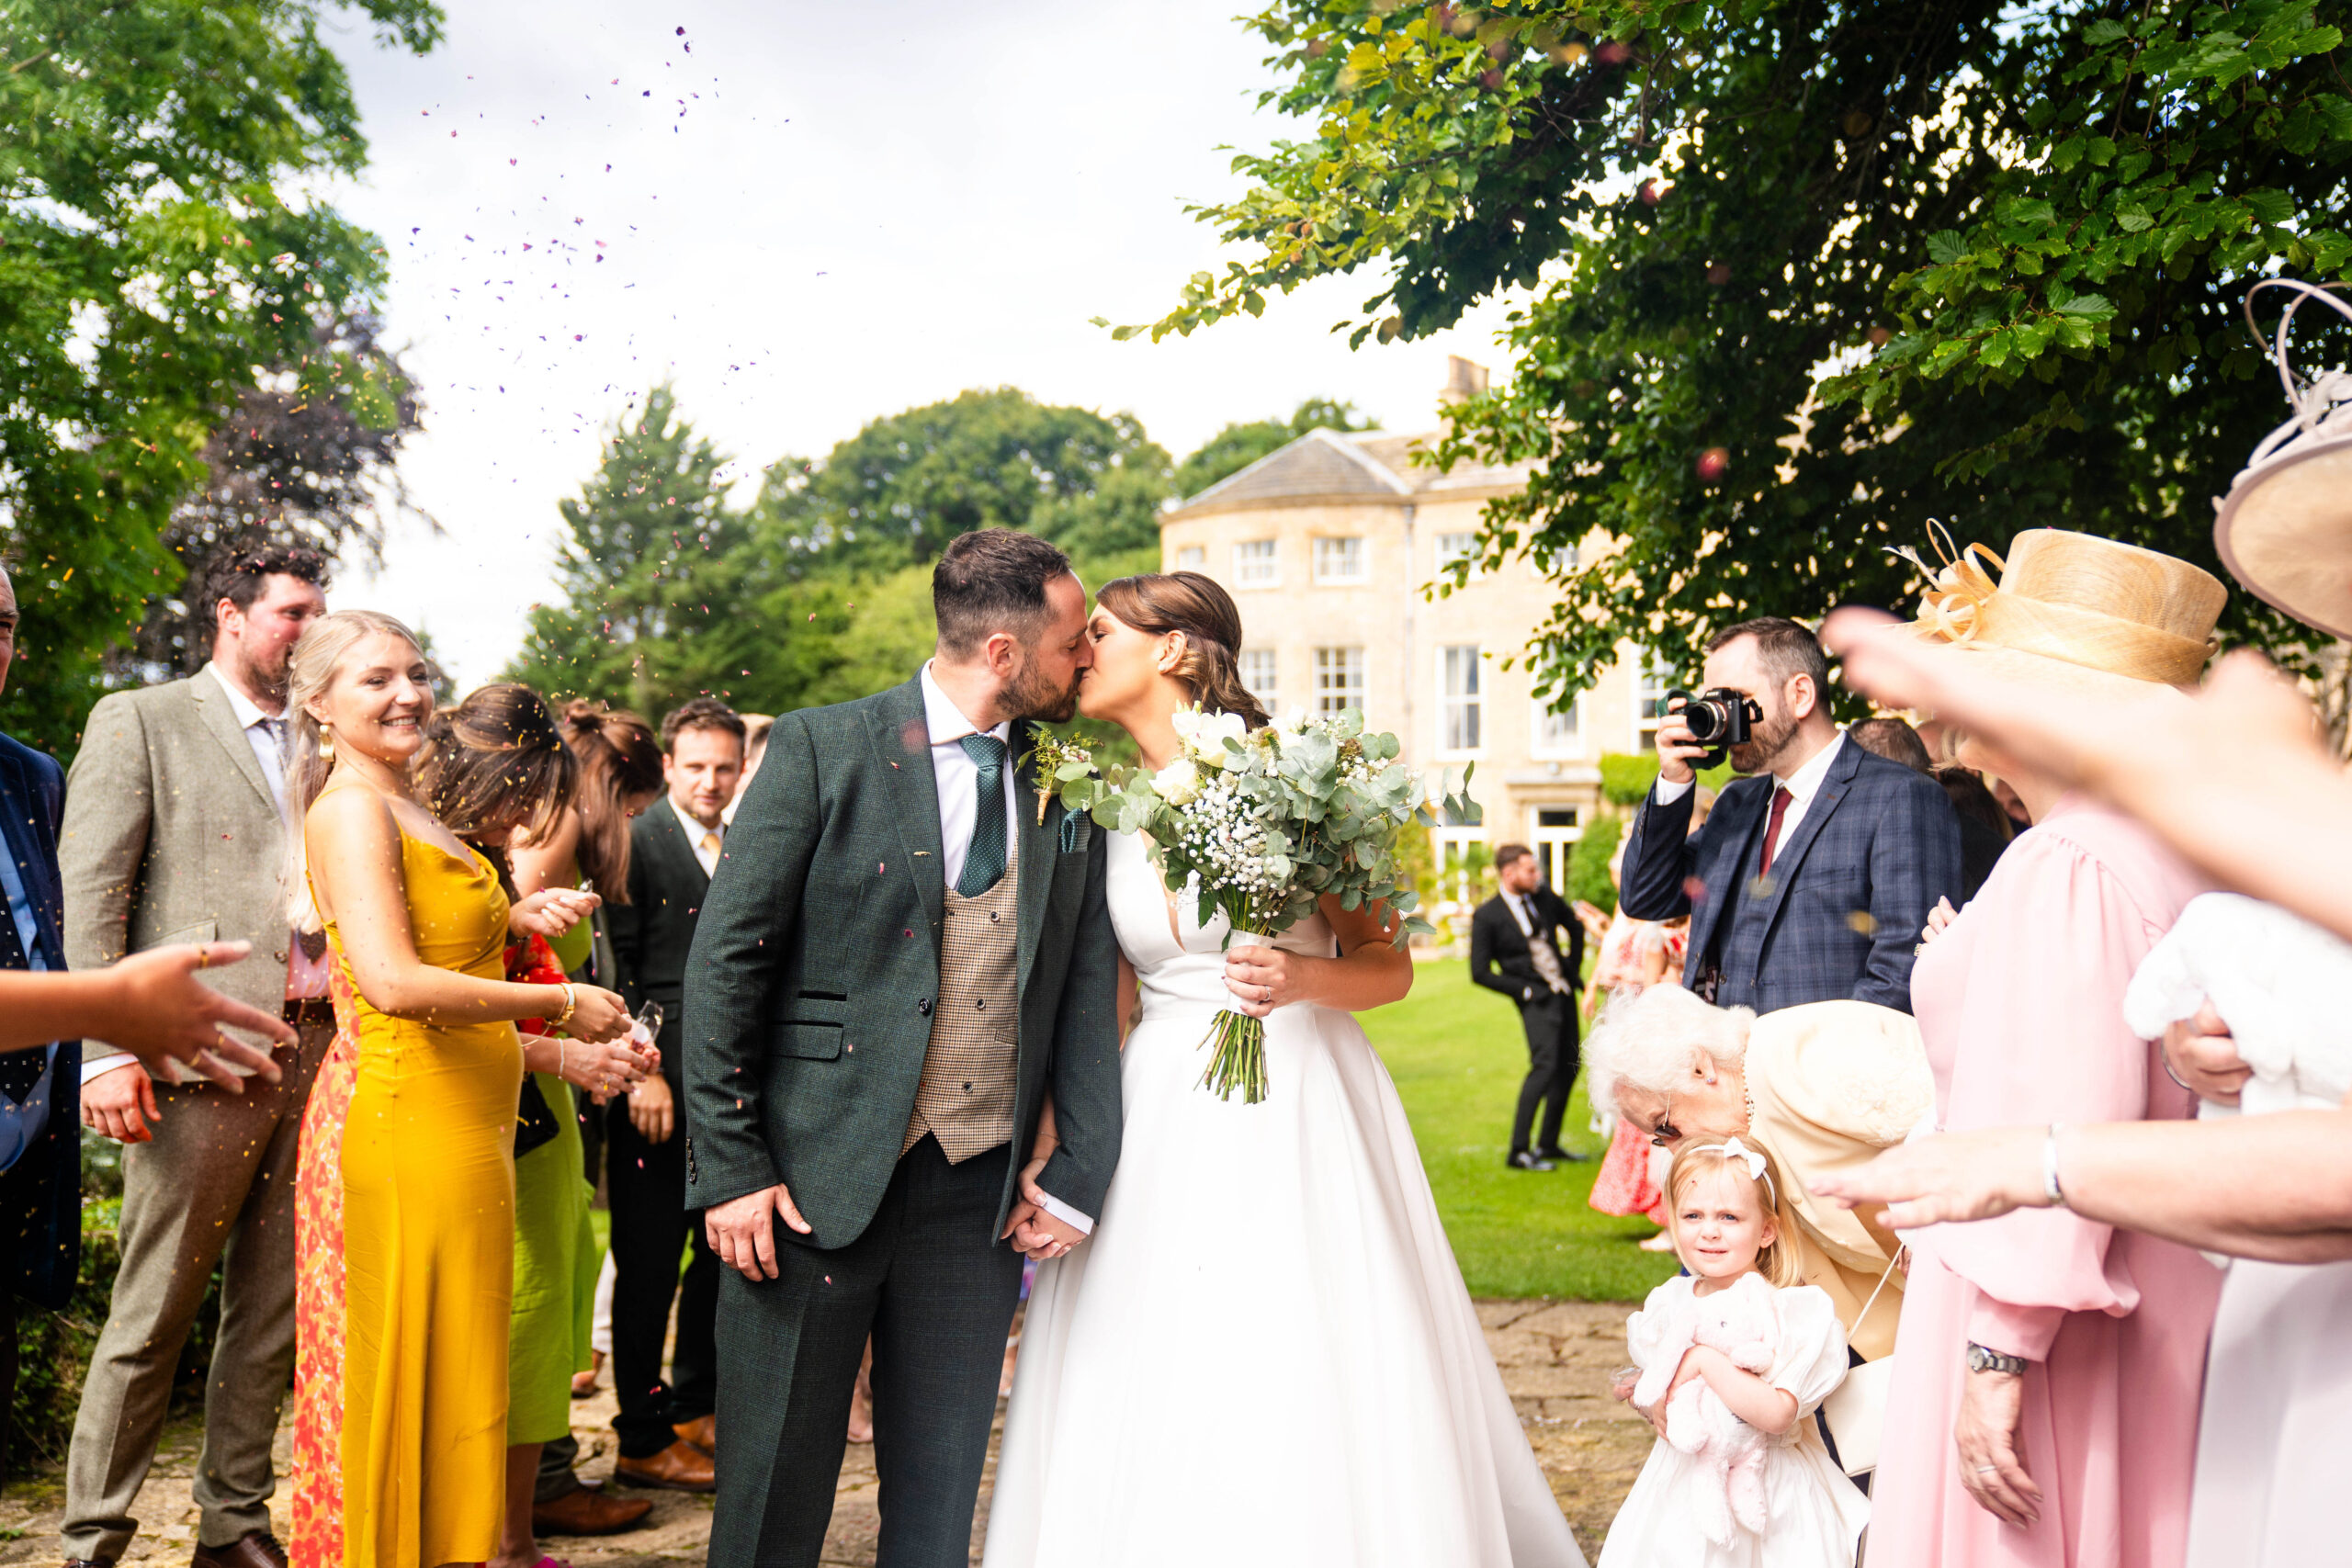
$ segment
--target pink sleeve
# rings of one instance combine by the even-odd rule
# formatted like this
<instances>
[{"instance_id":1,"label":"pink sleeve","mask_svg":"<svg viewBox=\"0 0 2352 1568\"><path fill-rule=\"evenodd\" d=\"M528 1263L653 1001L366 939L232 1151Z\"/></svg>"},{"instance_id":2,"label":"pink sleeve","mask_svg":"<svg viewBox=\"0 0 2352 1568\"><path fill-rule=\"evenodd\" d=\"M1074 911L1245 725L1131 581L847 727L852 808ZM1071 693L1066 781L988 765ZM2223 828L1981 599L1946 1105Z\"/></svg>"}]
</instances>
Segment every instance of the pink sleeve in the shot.
<instances>
[{"instance_id":1,"label":"pink sleeve","mask_svg":"<svg viewBox=\"0 0 2352 1568\"><path fill-rule=\"evenodd\" d=\"M2007 852L2026 863L2004 867L1994 905L1973 905L1966 916L1976 925L1944 1124L1954 1131L2029 1124L2138 1121L2148 1116L2150 1049L2122 1021L2121 998L2139 962L2162 931L2121 878L2063 831L2030 834ZM1983 1296L1970 1321L1969 1337L1998 1352L2044 1359L2066 1313L2096 1311L2124 1316L2138 1305L2138 1288L2121 1259L2109 1258L2110 1228L2062 1211L2035 1209L1977 1224L1939 1227L1917 1235L1917 1245L1978 1288Z\"/></svg>"}]
</instances>

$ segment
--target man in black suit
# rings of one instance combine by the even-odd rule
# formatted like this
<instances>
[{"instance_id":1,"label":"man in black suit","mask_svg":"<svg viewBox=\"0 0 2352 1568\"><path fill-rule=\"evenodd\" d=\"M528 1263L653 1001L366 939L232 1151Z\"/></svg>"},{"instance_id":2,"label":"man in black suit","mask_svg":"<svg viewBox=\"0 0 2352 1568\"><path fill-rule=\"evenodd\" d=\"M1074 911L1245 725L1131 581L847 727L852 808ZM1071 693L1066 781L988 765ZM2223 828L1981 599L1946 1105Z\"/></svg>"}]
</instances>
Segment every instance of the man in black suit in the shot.
<instances>
[{"instance_id":1,"label":"man in black suit","mask_svg":"<svg viewBox=\"0 0 2352 1568\"><path fill-rule=\"evenodd\" d=\"M720 701L697 697L670 713L661 725L667 795L632 824L628 904L606 906L606 919L623 993L634 1009L650 1000L662 1006L662 1075L640 1085L608 1121L608 1177L615 1277L612 1325L619 1482L699 1492L715 1488L716 1311L719 1269L697 1213L684 1207L686 1167L676 1110L683 1098L683 1002L687 960L711 876L717 868L744 758L745 723ZM679 1307L673 1382L662 1379L662 1352L673 1299ZM690 1236L693 1255L681 1281L677 1261Z\"/></svg>"},{"instance_id":2,"label":"man in black suit","mask_svg":"<svg viewBox=\"0 0 2352 1568\"><path fill-rule=\"evenodd\" d=\"M1706 648L1704 686L1738 692L1758 710L1747 742L1729 748L1729 762L1743 776L1725 786L1704 827L1690 832L1695 771L1704 755L1678 706L1657 732L1660 774L1635 818L1623 864L1621 908L1635 920L1692 916L1683 984L1709 1002L1763 1012L1828 999L1857 999L1909 1011L1912 959L1930 909L1961 888L1960 828L1951 806L1936 781L1847 739L1828 712L1826 662L1815 634L1792 620L1766 617L1726 627Z\"/></svg>"},{"instance_id":3,"label":"man in black suit","mask_svg":"<svg viewBox=\"0 0 2352 1568\"><path fill-rule=\"evenodd\" d=\"M1513 1122L1508 1163L1515 1168L1541 1171L1554 1169L1556 1162L1585 1158L1560 1147L1560 1131L1580 1059L1577 995L1583 953L1584 931L1569 906L1555 891L1541 884L1541 864L1527 845L1508 842L1494 853L1500 891L1474 912L1471 927L1471 972L1474 982L1509 997L1520 1010L1532 1066L1523 1082ZM1530 1145L1539 1106L1544 1110L1539 1137Z\"/></svg>"},{"instance_id":4,"label":"man in black suit","mask_svg":"<svg viewBox=\"0 0 2352 1568\"><path fill-rule=\"evenodd\" d=\"M75 1282L79 1258L80 1043L62 1040L42 1048L0 1054L0 1260L6 1260L0 1281L0 1478L7 1473L8 1428L17 1371L17 1296L51 1310L65 1307ZM0 889L5 889L8 919L0 922L0 969L63 972L62 903L57 845L64 789L63 773L54 759L0 735ZM0 687L13 661L18 612L11 582L0 570Z\"/></svg>"}]
</instances>

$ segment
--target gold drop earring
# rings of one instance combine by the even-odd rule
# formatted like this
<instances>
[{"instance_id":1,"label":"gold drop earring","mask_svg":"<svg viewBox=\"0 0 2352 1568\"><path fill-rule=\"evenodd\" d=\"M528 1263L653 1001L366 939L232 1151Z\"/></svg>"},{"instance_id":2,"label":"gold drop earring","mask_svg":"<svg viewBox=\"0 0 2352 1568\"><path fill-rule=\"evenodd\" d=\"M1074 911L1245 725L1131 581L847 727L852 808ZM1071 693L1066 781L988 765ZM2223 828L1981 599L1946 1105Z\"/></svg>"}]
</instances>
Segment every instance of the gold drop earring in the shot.
<instances>
[{"instance_id":1,"label":"gold drop earring","mask_svg":"<svg viewBox=\"0 0 2352 1568\"><path fill-rule=\"evenodd\" d=\"M335 754L333 740L331 728L322 725L320 731L319 754L322 761L332 766L335 759Z\"/></svg>"}]
</instances>

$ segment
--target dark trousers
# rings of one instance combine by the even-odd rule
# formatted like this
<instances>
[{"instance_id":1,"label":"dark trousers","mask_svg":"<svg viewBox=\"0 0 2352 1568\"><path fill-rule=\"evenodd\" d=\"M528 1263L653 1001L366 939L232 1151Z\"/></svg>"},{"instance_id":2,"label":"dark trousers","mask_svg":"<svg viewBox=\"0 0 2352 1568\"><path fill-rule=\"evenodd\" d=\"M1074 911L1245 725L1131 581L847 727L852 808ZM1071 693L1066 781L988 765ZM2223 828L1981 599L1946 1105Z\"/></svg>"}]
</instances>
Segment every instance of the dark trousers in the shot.
<instances>
[{"instance_id":1,"label":"dark trousers","mask_svg":"<svg viewBox=\"0 0 2352 1568\"><path fill-rule=\"evenodd\" d=\"M850 1398L869 1332L881 1518L876 1568L966 1568L1007 1336L1017 1302L1023 1258L993 1234L1010 1156L1003 1146L954 1166L928 1134L900 1160L872 1222L854 1243L831 1250L780 1244L777 1280L752 1282L730 1269L722 1280L719 1486L708 1558L711 1568L813 1568L820 1561L843 1454Z\"/></svg>"},{"instance_id":2,"label":"dark trousers","mask_svg":"<svg viewBox=\"0 0 2352 1568\"><path fill-rule=\"evenodd\" d=\"M1521 1011L1530 1055L1531 1069L1522 1085L1512 1125L1510 1149L1514 1154L1530 1149L1530 1130L1535 1127L1539 1106L1544 1113L1534 1147L1548 1149L1559 1147L1560 1131L1579 1063L1577 1026L1574 995L1541 992L1533 999L1521 1003Z\"/></svg>"},{"instance_id":3,"label":"dark trousers","mask_svg":"<svg viewBox=\"0 0 2352 1568\"><path fill-rule=\"evenodd\" d=\"M683 1128L660 1144L649 1143L630 1122L626 1106L616 1101L605 1118L612 1251L616 1270L612 1314L614 1385L619 1407L614 1422L621 1456L638 1460L659 1453L677 1440L673 1427L713 1413L717 1392L716 1309L720 1266L707 1239L701 1213L683 1207L685 1188ZM673 1300L678 1316L672 1380L662 1378L662 1357ZM692 1251L681 1280L681 1258L690 1245Z\"/></svg>"}]
</instances>

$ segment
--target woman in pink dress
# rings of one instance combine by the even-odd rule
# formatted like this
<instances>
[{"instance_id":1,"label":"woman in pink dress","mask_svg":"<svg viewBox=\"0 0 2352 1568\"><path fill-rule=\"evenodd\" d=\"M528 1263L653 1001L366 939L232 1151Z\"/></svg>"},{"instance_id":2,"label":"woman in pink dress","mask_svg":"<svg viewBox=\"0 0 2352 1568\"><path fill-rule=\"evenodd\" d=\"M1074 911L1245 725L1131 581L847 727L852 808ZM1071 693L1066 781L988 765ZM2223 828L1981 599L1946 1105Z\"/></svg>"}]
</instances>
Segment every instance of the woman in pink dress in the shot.
<instances>
[{"instance_id":1,"label":"woman in pink dress","mask_svg":"<svg viewBox=\"0 0 2352 1568\"><path fill-rule=\"evenodd\" d=\"M2221 1278L2196 1250L2047 1209L1905 1234L1913 1253L1874 1492L1870 1551L1876 1562L1977 1568L2179 1568L2185 1553L2206 1344ZM2138 963L2202 885L2138 823L2070 795L2032 770L1967 740L1962 761L2007 779L2035 815L1973 900L1918 957L1911 997L1937 1081L1938 1119L1944 1129L2187 1118L2194 1103L2122 1021L2121 998ZM2108 541L2041 530L2019 536L1993 604L1978 601L1976 650L2081 689L2193 680L2224 594L2220 583L2185 563ZM2073 616L2028 637L1998 601L2005 594L2065 605ZM2003 646L2007 635L2036 644L2035 654Z\"/></svg>"}]
</instances>

